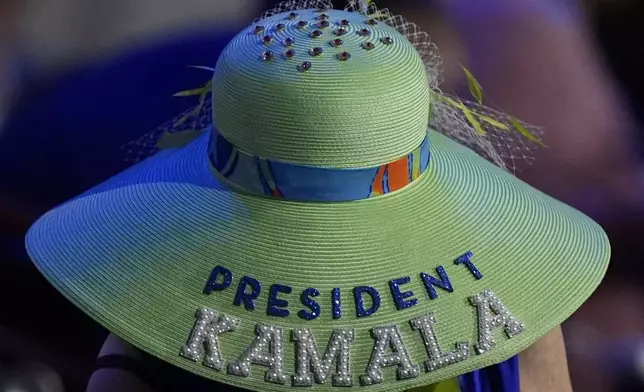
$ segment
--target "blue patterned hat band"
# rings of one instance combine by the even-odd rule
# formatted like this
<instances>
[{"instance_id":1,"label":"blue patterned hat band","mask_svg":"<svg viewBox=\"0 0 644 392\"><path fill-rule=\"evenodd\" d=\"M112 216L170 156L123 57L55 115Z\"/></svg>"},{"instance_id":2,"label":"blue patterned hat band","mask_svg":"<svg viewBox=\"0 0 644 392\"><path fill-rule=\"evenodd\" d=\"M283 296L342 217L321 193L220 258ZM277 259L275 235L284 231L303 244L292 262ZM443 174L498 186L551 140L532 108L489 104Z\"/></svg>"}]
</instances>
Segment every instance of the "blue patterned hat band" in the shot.
<instances>
[{"instance_id":1,"label":"blue patterned hat band","mask_svg":"<svg viewBox=\"0 0 644 392\"><path fill-rule=\"evenodd\" d=\"M209 157L212 168L222 177L239 187L251 193L296 201L345 201L358 200L380 196L403 188L415 181L428 169L430 156L429 137L425 138L419 146L407 154L391 162L374 167L362 168L338 168L318 167L278 161L256 156L239 149L219 133L215 128L211 128L211 139Z\"/></svg>"}]
</instances>

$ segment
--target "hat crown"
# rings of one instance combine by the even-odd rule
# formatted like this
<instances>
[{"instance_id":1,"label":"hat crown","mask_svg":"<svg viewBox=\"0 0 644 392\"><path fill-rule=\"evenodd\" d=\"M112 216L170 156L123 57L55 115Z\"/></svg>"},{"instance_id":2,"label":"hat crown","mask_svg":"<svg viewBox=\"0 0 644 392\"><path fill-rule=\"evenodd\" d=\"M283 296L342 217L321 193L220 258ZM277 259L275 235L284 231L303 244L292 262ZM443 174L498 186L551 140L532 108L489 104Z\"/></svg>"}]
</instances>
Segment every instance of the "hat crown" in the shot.
<instances>
[{"instance_id":1,"label":"hat crown","mask_svg":"<svg viewBox=\"0 0 644 392\"><path fill-rule=\"evenodd\" d=\"M333 10L322 11L311 9L277 14L254 23L238 34L225 49L218 60L213 81L213 122L219 133L239 149L256 156L305 165L342 168L375 166L394 160L417 148L426 137L430 106L430 90L423 61L413 45L393 27L356 12Z\"/></svg>"}]
</instances>

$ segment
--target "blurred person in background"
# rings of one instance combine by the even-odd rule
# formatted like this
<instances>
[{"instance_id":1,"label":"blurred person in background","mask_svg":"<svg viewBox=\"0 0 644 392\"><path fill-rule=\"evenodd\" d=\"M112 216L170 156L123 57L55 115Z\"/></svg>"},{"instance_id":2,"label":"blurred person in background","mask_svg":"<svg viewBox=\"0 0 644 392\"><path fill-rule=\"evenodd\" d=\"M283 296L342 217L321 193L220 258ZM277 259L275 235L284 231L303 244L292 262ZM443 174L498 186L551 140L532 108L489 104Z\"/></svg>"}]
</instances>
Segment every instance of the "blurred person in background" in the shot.
<instances>
[{"instance_id":1,"label":"blurred person in background","mask_svg":"<svg viewBox=\"0 0 644 392\"><path fill-rule=\"evenodd\" d=\"M643 296L639 281L641 270L634 257L642 252L638 241L628 240L642 230L642 212L644 208L644 178L640 161L639 126L624 94L606 65L587 24L582 3L571 0L487 0L483 2L472 0L439 0L430 2L392 2L391 6L395 11L417 16L415 21L432 33L441 48L453 46L445 54L446 79L445 90L463 88L450 83L449 75L460 72L458 63L462 62L474 73L483 87L485 100L529 122L545 127L544 142L549 147L536 151L534 164L520 167L520 176L541 190L587 213L607 227L614 244L614 259L608 279L593 299L573 317L567 328L570 365L575 389L589 392L643 390L641 371L642 341L639 335L644 331L644 309L640 306ZM448 28L436 29L436 19L424 18L430 5L441 11ZM636 44L625 39L624 45ZM440 42L443 37L449 38L447 43ZM537 175L548 171L548 176Z\"/></svg>"},{"instance_id":2,"label":"blurred person in background","mask_svg":"<svg viewBox=\"0 0 644 392\"><path fill-rule=\"evenodd\" d=\"M0 132L0 231L20 237L36 216L68 197L122 170L125 160L105 159L103 154L137 138L158 125L152 113L145 116L131 116L128 110L144 113L145 97L171 102L172 92L159 87L158 80L174 74L179 79L197 77L186 69L194 61L209 62L219 54L216 50L208 57L193 50L199 40L222 41L214 46L225 44L229 34L257 13L261 5L255 0L230 2L215 0L121 0L90 2L79 0L36 1L8 0L0 3L0 124L5 123ZM131 99L123 107L103 105L115 95L124 95L125 91ZM50 186L57 173L66 171L71 174L58 187ZM77 162L89 162L87 171ZM83 126L85 115L90 126ZM108 117L113 121L106 123L102 116ZM10 100L14 110L8 113Z\"/></svg>"},{"instance_id":3,"label":"blurred person in background","mask_svg":"<svg viewBox=\"0 0 644 392\"><path fill-rule=\"evenodd\" d=\"M144 47L216 26L223 28L238 28L252 15L258 13L257 0L238 0L232 1L210 0L120 0L98 1L74 0L56 0L54 1L29 1L23 30L24 44L28 47L30 60L40 73L52 73L108 58L124 51Z\"/></svg>"},{"instance_id":4,"label":"blurred person in background","mask_svg":"<svg viewBox=\"0 0 644 392\"><path fill-rule=\"evenodd\" d=\"M129 105L133 110L142 95L160 94L157 99L171 98L172 92L160 92L157 81L171 74L190 75L186 70L193 60L202 61L192 48L197 40L204 40L206 30L210 37L228 34L226 30L235 30L258 12L257 0L229 2L217 0L120 0L92 2L80 0L33 1L23 0L0 1L0 135L0 230L19 238L36 216L68 197L121 170L125 161L105 160L101 152L116 148L138 137L157 125L153 122L125 124L134 116L118 113L119 107L102 105L112 96L127 91L133 100ZM119 123L104 131L81 126L81 118L87 114L90 124L103 125L100 115L113 111L110 117ZM72 173L60 186L53 187L49 185L58 172ZM77 162L85 160L92 170L81 170ZM9 102L14 110L9 114Z\"/></svg>"},{"instance_id":5,"label":"blurred person in background","mask_svg":"<svg viewBox=\"0 0 644 392\"><path fill-rule=\"evenodd\" d=\"M20 34L25 15L25 0L8 0L0 2L0 143L3 143L6 128L5 124L11 110L15 104L20 92L22 81L22 70L20 58ZM23 216L8 206L13 203L9 190L4 185L0 185L0 233L5 234L14 232L13 228L24 228L24 224L20 224ZM0 236L0 246L6 246L5 236ZM6 170L10 168L5 165ZM1 175L0 181L4 179Z\"/></svg>"},{"instance_id":6,"label":"blurred person in background","mask_svg":"<svg viewBox=\"0 0 644 392\"><path fill-rule=\"evenodd\" d=\"M24 5L22 0L7 0L0 2L0 138L2 134L2 124L17 93L20 78L17 63L16 49L17 36L23 19L24 9Z\"/></svg>"},{"instance_id":7,"label":"blurred person in background","mask_svg":"<svg viewBox=\"0 0 644 392\"><path fill-rule=\"evenodd\" d=\"M203 80L203 71L187 68L193 64L211 64L242 24L258 14L261 7L256 1L188 0L180 2L169 0L122 0L91 2L79 0L33 1L25 0L8 0L0 3L0 89L21 83L13 91L10 108L0 114L4 121L0 138L0 274L4 279L0 294L4 298L37 298L42 311L34 313L29 303L5 300L0 318L0 326L11 332L20 331L20 338L7 339L0 333L0 353L18 363L41 358L62 375L68 391L84 390L95 354L107 335L105 331L69 304L44 281L27 258L24 248L24 233L37 216L68 198L85 190L127 167L126 154L118 154L122 146L159 126L169 113L179 113L187 108L185 103L171 97L175 92ZM5 77L5 69L17 59L22 80ZM25 345L25 341L30 341L29 350L15 349ZM45 329L40 323L43 319L49 320Z\"/></svg>"},{"instance_id":8,"label":"blurred person in background","mask_svg":"<svg viewBox=\"0 0 644 392\"><path fill-rule=\"evenodd\" d=\"M452 0L440 4L448 21L457 31L468 54L468 65L486 88L486 97L508 111L548 130L544 140L548 148L539 150L534 168L528 167L521 168L526 179L556 197L586 211L599 220L605 220L620 212L640 211L644 200L644 178L640 172L639 147L634 142L637 128L621 92L605 65L589 32L580 5L574 0L542 1L532 0L494 0L483 3L466 0ZM548 178L539 180L531 173L553 168ZM493 55L481 56L482 50L493 50Z\"/></svg>"}]
</instances>

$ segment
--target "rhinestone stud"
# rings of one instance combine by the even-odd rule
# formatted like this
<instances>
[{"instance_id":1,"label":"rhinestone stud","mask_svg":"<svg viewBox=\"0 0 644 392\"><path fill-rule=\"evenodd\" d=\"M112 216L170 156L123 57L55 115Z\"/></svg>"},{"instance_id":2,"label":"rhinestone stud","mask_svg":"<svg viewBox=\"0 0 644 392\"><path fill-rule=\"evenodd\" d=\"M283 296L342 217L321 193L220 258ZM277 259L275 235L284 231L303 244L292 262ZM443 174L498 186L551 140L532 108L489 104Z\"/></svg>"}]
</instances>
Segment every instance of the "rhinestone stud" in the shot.
<instances>
[{"instance_id":1,"label":"rhinestone stud","mask_svg":"<svg viewBox=\"0 0 644 392\"><path fill-rule=\"evenodd\" d=\"M350 21L346 19L344 19L340 21L340 25L343 26L348 26L350 25Z\"/></svg>"},{"instance_id":2,"label":"rhinestone stud","mask_svg":"<svg viewBox=\"0 0 644 392\"><path fill-rule=\"evenodd\" d=\"M315 30L311 32L311 37L315 38L319 37L323 34L322 31L318 30Z\"/></svg>"},{"instance_id":3,"label":"rhinestone stud","mask_svg":"<svg viewBox=\"0 0 644 392\"><path fill-rule=\"evenodd\" d=\"M263 61L267 61L271 60L274 56L273 52L269 51L266 51L262 53L261 58Z\"/></svg>"},{"instance_id":4,"label":"rhinestone stud","mask_svg":"<svg viewBox=\"0 0 644 392\"><path fill-rule=\"evenodd\" d=\"M292 46L294 43L294 39L289 37L290 38L286 38L283 42L284 46Z\"/></svg>"},{"instance_id":5,"label":"rhinestone stud","mask_svg":"<svg viewBox=\"0 0 644 392\"><path fill-rule=\"evenodd\" d=\"M339 28L334 31L334 34L338 36L342 36L346 34L347 30L343 28Z\"/></svg>"},{"instance_id":6,"label":"rhinestone stud","mask_svg":"<svg viewBox=\"0 0 644 392\"><path fill-rule=\"evenodd\" d=\"M358 33L359 35L364 36L369 36L371 35L371 31L369 29L363 28Z\"/></svg>"},{"instance_id":7,"label":"rhinestone stud","mask_svg":"<svg viewBox=\"0 0 644 392\"><path fill-rule=\"evenodd\" d=\"M276 25L276 29L279 31L283 30L285 28L285 24L281 23L280 23Z\"/></svg>"},{"instance_id":8,"label":"rhinestone stud","mask_svg":"<svg viewBox=\"0 0 644 392\"><path fill-rule=\"evenodd\" d=\"M342 52L337 55L338 60L345 61L351 58L351 54L348 52Z\"/></svg>"},{"instance_id":9,"label":"rhinestone stud","mask_svg":"<svg viewBox=\"0 0 644 392\"><path fill-rule=\"evenodd\" d=\"M303 72L308 71L312 66L312 64L310 62L306 61L298 65L297 69L299 70L297 71Z\"/></svg>"},{"instance_id":10,"label":"rhinestone stud","mask_svg":"<svg viewBox=\"0 0 644 392\"><path fill-rule=\"evenodd\" d=\"M362 42L362 47L366 50L371 50L375 48L375 45L371 42L364 42L363 44Z\"/></svg>"},{"instance_id":11,"label":"rhinestone stud","mask_svg":"<svg viewBox=\"0 0 644 392\"><path fill-rule=\"evenodd\" d=\"M299 28L303 28L307 26L309 24L306 21L302 20L300 21L295 25Z\"/></svg>"},{"instance_id":12,"label":"rhinestone stud","mask_svg":"<svg viewBox=\"0 0 644 392\"><path fill-rule=\"evenodd\" d=\"M382 39L381 37L381 42L387 45L391 45L393 43L393 39L390 37L383 37Z\"/></svg>"},{"instance_id":13,"label":"rhinestone stud","mask_svg":"<svg viewBox=\"0 0 644 392\"><path fill-rule=\"evenodd\" d=\"M333 46L340 46L344 43L342 39L338 38L337 38L329 42Z\"/></svg>"},{"instance_id":14,"label":"rhinestone stud","mask_svg":"<svg viewBox=\"0 0 644 392\"><path fill-rule=\"evenodd\" d=\"M322 54L323 50L321 47L314 47L308 52L313 56L318 56Z\"/></svg>"},{"instance_id":15,"label":"rhinestone stud","mask_svg":"<svg viewBox=\"0 0 644 392\"><path fill-rule=\"evenodd\" d=\"M376 25L379 23L374 19L369 19L367 22L367 24L372 25Z\"/></svg>"},{"instance_id":16,"label":"rhinestone stud","mask_svg":"<svg viewBox=\"0 0 644 392\"><path fill-rule=\"evenodd\" d=\"M318 21L317 26L319 28L326 28L330 25L328 20L323 20L319 22Z\"/></svg>"},{"instance_id":17,"label":"rhinestone stud","mask_svg":"<svg viewBox=\"0 0 644 392\"><path fill-rule=\"evenodd\" d=\"M298 17L298 14L294 12L292 12L288 15L288 19L294 19Z\"/></svg>"},{"instance_id":18,"label":"rhinestone stud","mask_svg":"<svg viewBox=\"0 0 644 392\"><path fill-rule=\"evenodd\" d=\"M287 50L284 54L286 56L284 57L291 58L295 56L295 51L292 49Z\"/></svg>"},{"instance_id":19,"label":"rhinestone stud","mask_svg":"<svg viewBox=\"0 0 644 392\"><path fill-rule=\"evenodd\" d=\"M272 42L272 37L268 35L267 35L263 37L262 40L264 44L268 44Z\"/></svg>"},{"instance_id":20,"label":"rhinestone stud","mask_svg":"<svg viewBox=\"0 0 644 392\"><path fill-rule=\"evenodd\" d=\"M261 34L265 30L264 26L256 26L254 30L254 33L257 34Z\"/></svg>"}]
</instances>

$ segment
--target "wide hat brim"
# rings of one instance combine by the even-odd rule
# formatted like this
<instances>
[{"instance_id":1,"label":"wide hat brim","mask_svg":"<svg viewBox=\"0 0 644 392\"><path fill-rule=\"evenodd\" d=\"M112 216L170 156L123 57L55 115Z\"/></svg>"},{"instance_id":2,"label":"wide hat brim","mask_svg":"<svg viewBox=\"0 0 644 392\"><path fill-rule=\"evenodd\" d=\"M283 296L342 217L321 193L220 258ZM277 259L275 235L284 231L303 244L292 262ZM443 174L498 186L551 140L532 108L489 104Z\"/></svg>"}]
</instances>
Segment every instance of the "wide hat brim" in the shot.
<instances>
[{"instance_id":1,"label":"wide hat brim","mask_svg":"<svg viewBox=\"0 0 644 392\"><path fill-rule=\"evenodd\" d=\"M46 214L30 229L26 241L28 252L39 269L58 290L103 326L143 350L184 369L215 380L251 390L270 391L291 388L290 380L283 386L264 381L266 367L253 365L249 377L231 376L178 355L192 333L196 310L204 306L242 320L236 330L219 336L222 359L234 362L253 341L258 322L283 328L286 372L295 373L295 354L290 332L293 328L310 328L322 353L335 327L356 330L349 357L355 388L364 388L358 380L366 369L374 348L373 327L397 325L413 362L422 368L419 377L396 381L395 366L383 369L384 381L366 388L375 391L395 391L430 384L508 359L523 350L565 320L591 295L606 271L610 254L608 239L600 227L586 216L534 189L446 137L430 130L432 161L424 176L402 190L380 197L353 202L325 203L293 202L235 192L212 173L207 156L207 134L181 149L164 151ZM456 342L468 342L473 348L478 340L477 308L467 299L490 288L526 329L510 339L501 327L494 330L495 347L479 355L472 349L465 360L428 372L422 365L429 355L418 331L411 328L409 320L433 312L438 342L444 352L452 350ZM381 292L380 310L367 317L356 317L353 288L367 285ZM245 275L256 279L263 285L253 311L233 304L238 282ZM289 317L267 316L269 286L275 284L292 287L292 294L280 294L280 298L288 301ZM309 322L299 317L300 293L307 288L318 289L321 315ZM205 295L202 290L214 266L222 266L233 272L231 287ZM417 305L397 311L388 281L409 276L410 280L400 291L413 291ZM454 290L435 289L438 297L431 300L419 274L435 275L438 266L443 266ZM342 317L334 320L331 315L332 289L342 289ZM477 280L466 266L453 263L456 257L467 252L483 277ZM331 381L311 388L315 390L334 390Z\"/></svg>"}]
</instances>

